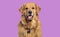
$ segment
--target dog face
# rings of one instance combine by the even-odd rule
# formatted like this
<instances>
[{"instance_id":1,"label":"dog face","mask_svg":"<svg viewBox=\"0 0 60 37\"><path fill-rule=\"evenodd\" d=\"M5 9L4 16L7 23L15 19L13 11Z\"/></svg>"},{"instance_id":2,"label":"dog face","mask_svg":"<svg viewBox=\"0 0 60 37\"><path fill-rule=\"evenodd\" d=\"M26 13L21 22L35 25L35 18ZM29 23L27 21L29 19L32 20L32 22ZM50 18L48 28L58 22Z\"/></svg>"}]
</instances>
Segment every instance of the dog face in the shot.
<instances>
[{"instance_id":1,"label":"dog face","mask_svg":"<svg viewBox=\"0 0 60 37\"><path fill-rule=\"evenodd\" d=\"M21 14L24 15L27 20L30 21L36 16L37 16L38 12L42 9L39 7L34 3L29 3L25 4L18 10L23 13Z\"/></svg>"}]
</instances>

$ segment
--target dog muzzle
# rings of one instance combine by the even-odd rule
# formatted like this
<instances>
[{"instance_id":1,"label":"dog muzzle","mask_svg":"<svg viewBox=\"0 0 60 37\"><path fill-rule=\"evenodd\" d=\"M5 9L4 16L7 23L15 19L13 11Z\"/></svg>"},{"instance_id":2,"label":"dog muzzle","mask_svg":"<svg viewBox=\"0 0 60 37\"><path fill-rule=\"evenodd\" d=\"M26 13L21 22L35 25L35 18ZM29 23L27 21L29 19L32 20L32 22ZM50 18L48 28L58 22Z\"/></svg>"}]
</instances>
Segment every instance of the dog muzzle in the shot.
<instances>
[{"instance_id":1,"label":"dog muzzle","mask_svg":"<svg viewBox=\"0 0 60 37\"><path fill-rule=\"evenodd\" d=\"M26 16L28 17L26 18L28 21L33 19L33 15L31 14Z\"/></svg>"},{"instance_id":2,"label":"dog muzzle","mask_svg":"<svg viewBox=\"0 0 60 37\"><path fill-rule=\"evenodd\" d=\"M28 13L26 15L26 21L32 21L33 17L33 15L32 11L28 11Z\"/></svg>"}]
</instances>

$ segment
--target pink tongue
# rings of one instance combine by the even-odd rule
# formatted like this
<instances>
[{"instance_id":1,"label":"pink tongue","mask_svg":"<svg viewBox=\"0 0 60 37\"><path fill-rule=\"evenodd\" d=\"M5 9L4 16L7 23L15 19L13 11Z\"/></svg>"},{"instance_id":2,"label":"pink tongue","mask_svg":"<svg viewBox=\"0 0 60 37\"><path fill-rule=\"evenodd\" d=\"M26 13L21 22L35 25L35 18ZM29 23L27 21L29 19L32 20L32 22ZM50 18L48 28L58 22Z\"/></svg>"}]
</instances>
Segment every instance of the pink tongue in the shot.
<instances>
[{"instance_id":1,"label":"pink tongue","mask_svg":"<svg viewBox=\"0 0 60 37\"><path fill-rule=\"evenodd\" d=\"M32 17L33 16L28 16L28 19L31 19Z\"/></svg>"}]
</instances>

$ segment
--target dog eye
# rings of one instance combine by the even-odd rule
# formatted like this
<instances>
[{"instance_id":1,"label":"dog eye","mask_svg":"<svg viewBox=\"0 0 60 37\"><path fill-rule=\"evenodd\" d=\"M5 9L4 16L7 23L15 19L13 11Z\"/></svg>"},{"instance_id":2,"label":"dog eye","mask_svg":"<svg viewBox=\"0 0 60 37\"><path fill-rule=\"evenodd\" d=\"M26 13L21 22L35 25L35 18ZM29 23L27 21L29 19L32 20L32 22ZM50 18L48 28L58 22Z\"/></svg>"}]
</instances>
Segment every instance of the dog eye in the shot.
<instances>
[{"instance_id":1,"label":"dog eye","mask_svg":"<svg viewBox=\"0 0 60 37\"><path fill-rule=\"evenodd\" d=\"M34 9L34 7L31 8Z\"/></svg>"},{"instance_id":2,"label":"dog eye","mask_svg":"<svg viewBox=\"0 0 60 37\"><path fill-rule=\"evenodd\" d=\"M24 8L27 10L29 8Z\"/></svg>"}]
</instances>

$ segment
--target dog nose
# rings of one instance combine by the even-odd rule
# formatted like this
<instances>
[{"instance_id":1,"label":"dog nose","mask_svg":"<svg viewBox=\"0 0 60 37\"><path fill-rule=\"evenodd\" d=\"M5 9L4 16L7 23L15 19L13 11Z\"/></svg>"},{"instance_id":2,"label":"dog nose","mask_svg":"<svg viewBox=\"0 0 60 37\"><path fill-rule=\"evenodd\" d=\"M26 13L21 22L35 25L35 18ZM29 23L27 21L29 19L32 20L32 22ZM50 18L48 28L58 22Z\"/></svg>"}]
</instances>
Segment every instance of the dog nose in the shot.
<instances>
[{"instance_id":1,"label":"dog nose","mask_svg":"<svg viewBox=\"0 0 60 37\"><path fill-rule=\"evenodd\" d=\"M29 11L29 14L32 14L32 11Z\"/></svg>"}]
</instances>

